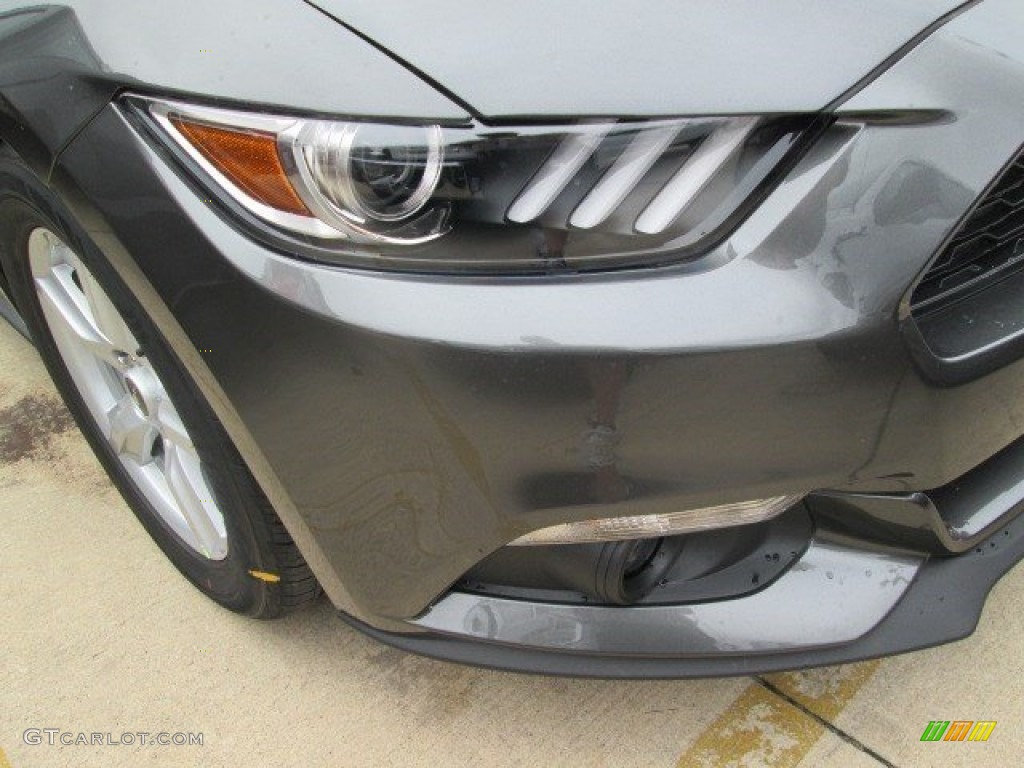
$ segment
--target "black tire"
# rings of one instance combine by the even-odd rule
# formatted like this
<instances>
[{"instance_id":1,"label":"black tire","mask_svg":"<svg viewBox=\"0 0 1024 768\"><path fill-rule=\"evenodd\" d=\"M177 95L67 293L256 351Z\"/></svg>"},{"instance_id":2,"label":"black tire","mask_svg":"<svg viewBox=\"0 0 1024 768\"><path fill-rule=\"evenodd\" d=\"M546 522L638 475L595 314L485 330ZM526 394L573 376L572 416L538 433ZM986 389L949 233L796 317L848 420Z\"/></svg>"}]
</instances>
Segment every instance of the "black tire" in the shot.
<instances>
[{"instance_id":1,"label":"black tire","mask_svg":"<svg viewBox=\"0 0 1024 768\"><path fill-rule=\"evenodd\" d=\"M13 298L64 401L113 482L149 534L182 574L207 596L230 610L256 618L273 618L317 598L321 588L210 407L141 304L55 196L5 148L0 148L0 261ZM224 517L229 554L222 560L210 560L190 547L171 530L131 479L89 412L60 355L46 323L31 278L27 247L29 234L37 227L47 227L73 249L98 281L122 315L169 393L200 457L205 477Z\"/></svg>"}]
</instances>

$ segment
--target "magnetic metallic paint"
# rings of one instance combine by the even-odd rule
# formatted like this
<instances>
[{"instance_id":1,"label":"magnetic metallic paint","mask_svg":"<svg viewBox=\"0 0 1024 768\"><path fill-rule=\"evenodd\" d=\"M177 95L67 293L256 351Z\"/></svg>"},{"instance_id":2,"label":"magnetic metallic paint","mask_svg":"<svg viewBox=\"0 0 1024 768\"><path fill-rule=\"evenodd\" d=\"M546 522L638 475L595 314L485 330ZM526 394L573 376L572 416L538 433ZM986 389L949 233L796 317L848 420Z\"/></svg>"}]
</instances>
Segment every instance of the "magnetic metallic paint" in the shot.
<instances>
[{"instance_id":1,"label":"magnetic metallic paint","mask_svg":"<svg viewBox=\"0 0 1024 768\"><path fill-rule=\"evenodd\" d=\"M642 13L631 3L602 0L521 0L515 3L466 4L455 0L440 0L427 4L413 0L392 0L371 4L348 0L309 0L389 50L489 118L577 115L649 116L815 111L827 106L939 17L964 5L963 0L863 0L822 3L818 0L645 0Z\"/></svg>"},{"instance_id":2,"label":"magnetic metallic paint","mask_svg":"<svg viewBox=\"0 0 1024 768\"><path fill-rule=\"evenodd\" d=\"M62 158L62 176L105 207L100 213L160 292L197 347L212 348L208 363L357 605L356 615L397 619L416 616L480 557L531 529L594 516L664 511L822 488L873 491L939 487L1015 439L1024 404L1008 394L1019 389L1024 372L1018 363L954 390L935 388L917 372L900 337L899 303L924 264L1017 145L1024 103L1003 98L1001 82L981 91L968 76L949 77L981 54L961 49L921 82L948 119L895 127L834 128L732 238L704 260L680 267L617 275L515 280L395 276L305 263L271 252L237 231L112 111L95 120ZM607 501L575 480L587 467L584 432L598 396L617 404L617 470L630 481L631 496ZM898 194L908 155L943 193L921 199ZM139 249L155 226L165 234L163 247ZM330 462L309 462L306 449L312 441ZM968 411L978 427L966 439L959 427ZM110 147L118 147L118 169L111 169ZM230 329L221 321L225 313L239 320Z\"/></svg>"},{"instance_id":3,"label":"magnetic metallic paint","mask_svg":"<svg viewBox=\"0 0 1024 768\"><path fill-rule=\"evenodd\" d=\"M307 4L233 0L195 36L205 3L137 6L133 36L108 23L101 0L43 7L34 24L0 0L0 135L53 185L92 239L139 293L213 402L336 606L373 629L424 633L467 635L465 595L445 592L472 564L520 535L550 525L602 516L661 512L819 489L858 493L910 492L943 486L1020 438L1024 416L1024 362L1008 358L1000 368L965 368L952 385L922 366L906 299L929 260L1024 138L1024 44L1008 31L1024 25L1024 9L1013 0L986 0L950 22L836 110L838 121L729 240L692 264L624 273L514 279L395 275L300 261L248 236L160 147L148 142L108 99L120 88L310 112L462 121L474 111L492 116L564 114L570 88L573 114L667 114L820 108L841 96L884 57L959 3L950 0L820 5L801 0L773 4L768 34L748 24L768 11L750 0L718 2L723 17L681 29L663 4L651 11L665 20L635 65L621 65L604 91L574 76L535 81L552 63L537 51L556 51L570 74L591 60L611 31L594 22L586 33L553 47L543 13L514 21L509 6L493 13L522 28L516 77L499 103L487 67L450 72L450 51L423 47L401 30L371 28L363 11L338 0L321 0L376 43L335 24ZM873 582L843 599L867 601L817 639L814 660L844 659L921 645L969 632L992 581L1024 553L1017 518L991 540L997 554L943 559L868 553L919 575L904 597ZM747 42L731 60L722 46L680 45L681 34L712 34L723 23ZM929 601L965 573L978 581L958 588L969 603L958 616L939 616ZM828 55L814 55L831 25L885 12L886 23L827 43ZM503 645L504 663L549 671L586 668ZM740 648L777 652L736 630L694 647L718 654ZM522 644L521 609L490 601L494 615L509 622L490 639ZM450 22L463 59L488 38L458 37L463 25L482 29L478 8ZM596 447L587 432L596 408L613 414L614 445ZM587 608L580 616L585 633L603 631L591 612L616 610L640 632L645 609ZM640 673L671 673L673 660L652 660ZM715 669L745 671L759 662L739 657ZM595 9L598 21L621 17L624 4ZM614 470L599 477L592 470L597 449ZM463 660L489 658L492 648L468 652L455 643ZM454 101L430 87L431 78L444 78ZM836 55L834 46L850 43L865 54ZM39 51L34 71L24 66L24 51ZM401 65L403 56L425 72L426 81ZM58 67L62 40L74 66ZM676 624L693 610L682 607L665 621ZM792 14L810 14L806 24L786 24ZM794 570L775 585L810 577ZM238 35L237 14L253 19ZM1004 468L996 485L1015 486ZM689 62L687 89L676 74ZM654 653L686 652L663 644Z\"/></svg>"}]
</instances>

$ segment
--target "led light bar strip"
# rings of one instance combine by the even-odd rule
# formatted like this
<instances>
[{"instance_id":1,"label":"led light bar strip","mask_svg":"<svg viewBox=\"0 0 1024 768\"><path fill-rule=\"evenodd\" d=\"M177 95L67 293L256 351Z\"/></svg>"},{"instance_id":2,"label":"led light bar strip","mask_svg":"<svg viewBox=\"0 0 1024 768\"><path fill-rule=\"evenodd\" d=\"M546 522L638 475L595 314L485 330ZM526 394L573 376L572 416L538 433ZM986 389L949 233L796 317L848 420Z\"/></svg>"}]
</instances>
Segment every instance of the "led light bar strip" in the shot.
<instances>
[{"instance_id":1,"label":"led light bar strip","mask_svg":"<svg viewBox=\"0 0 1024 768\"><path fill-rule=\"evenodd\" d=\"M574 177L597 148L609 131L610 126L600 126L584 133L572 134L563 139L549 158L536 174L530 183L510 207L507 216L508 220L518 223L525 223L533 220L542 214Z\"/></svg>"},{"instance_id":2,"label":"led light bar strip","mask_svg":"<svg viewBox=\"0 0 1024 768\"><path fill-rule=\"evenodd\" d=\"M686 122L681 122L670 125L641 131L637 134L608 171L577 207L570 219L571 226L583 229L595 227L605 221L623 201L671 144Z\"/></svg>"},{"instance_id":3,"label":"led light bar strip","mask_svg":"<svg viewBox=\"0 0 1024 768\"><path fill-rule=\"evenodd\" d=\"M519 546L587 543L660 537L758 523L774 518L802 499L802 495L790 495L671 513L601 519L562 524L538 530L514 540L510 545Z\"/></svg>"},{"instance_id":4,"label":"led light bar strip","mask_svg":"<svg viewBox=\"0 0 1024 768\"><path fill-rule=\"evenodd\" d=\"M637 220L634 230L644 234L659 234L671 225L693 202L715 176L742 147L759 123L758 118L739 118L731 121L710 135L650 203Z\"/></svg>"}]
</instances>

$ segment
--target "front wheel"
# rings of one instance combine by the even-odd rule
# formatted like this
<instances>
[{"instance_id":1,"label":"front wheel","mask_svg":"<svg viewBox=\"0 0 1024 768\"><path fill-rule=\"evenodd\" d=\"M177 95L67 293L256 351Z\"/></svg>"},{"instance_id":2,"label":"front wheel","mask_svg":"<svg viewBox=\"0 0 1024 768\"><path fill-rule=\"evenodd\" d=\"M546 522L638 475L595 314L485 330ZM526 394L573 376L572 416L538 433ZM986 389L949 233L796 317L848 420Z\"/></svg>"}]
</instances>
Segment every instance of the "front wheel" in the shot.
<instances>
[{"instance_id":1,"label":"front wheel","mask_svg":"<svg viewBox=\"0 0 1024 768\"><path fill-rule=\"evenodd\" d=\"M193 381L144 310L96 248L84 237L51 194L14 160L0 161L0 242L11 289L43 359L72 414L125 500L162 550L189 580L214 600L233 611L267 619L316 598L319 590L316 580Z\"/></svg>"}]
</instances>

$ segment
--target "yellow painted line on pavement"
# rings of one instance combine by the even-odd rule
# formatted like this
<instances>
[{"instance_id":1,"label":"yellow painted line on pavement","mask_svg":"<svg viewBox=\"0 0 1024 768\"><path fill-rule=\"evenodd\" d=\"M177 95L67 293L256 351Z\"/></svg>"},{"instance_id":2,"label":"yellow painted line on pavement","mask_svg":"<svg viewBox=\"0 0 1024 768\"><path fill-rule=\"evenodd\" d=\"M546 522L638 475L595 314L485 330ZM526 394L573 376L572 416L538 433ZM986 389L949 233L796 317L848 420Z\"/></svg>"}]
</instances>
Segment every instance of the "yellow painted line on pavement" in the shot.
<instances>
[{"instance_id":1,"label":"yellow painted line on pavement","mask_svg":"<svg viewBox=\"0 0 1024 768\"><path fill-rule=\"evenodd\" d=\"M758 682L754 682L708 726L678 760L678 768L716 768L723 766L767 765L776 768L790 768L800 763L824 733L825 727L783 698L773 693ZM765 676L765 680L780 691L825 720L833 720L870 678L878 666L876 662Z\"/></svg>"},{"instance_id":2,"label":"yellow painted line on pavement","mask_svg":"<svg viewBox=\"0 0 1024 768\"><path fill-rule=\"evenodd\" d=\"M2 748L0 748L0 768L12 768L11 764L8 760Z\"/></svg>"},{"instance_id":3,"label":"yellow painted line on pavement","mask_svg":"<svg viewBox=\"0 0 1024 768\"><path fill-rule=\"evenodd\" d=\"M794 766L807 754L823 733L823 726L759 684L753 683L713 722L705 729L678 761L678 768L713 768L744 765Z\"/></svg>"},{"instance_id":4,"label":"yellow painted line on pavement","mask_svg":"<svg viewBox=\"0 0 1024 768\"><path fill-rule=\"evenodd\" d=\"M766 681L825 720L833 721L856 694L873 675L882 662L878 660L836 667L828 667L798 672L782 673L763 676Z\"/></svg>"}]
</instances>

